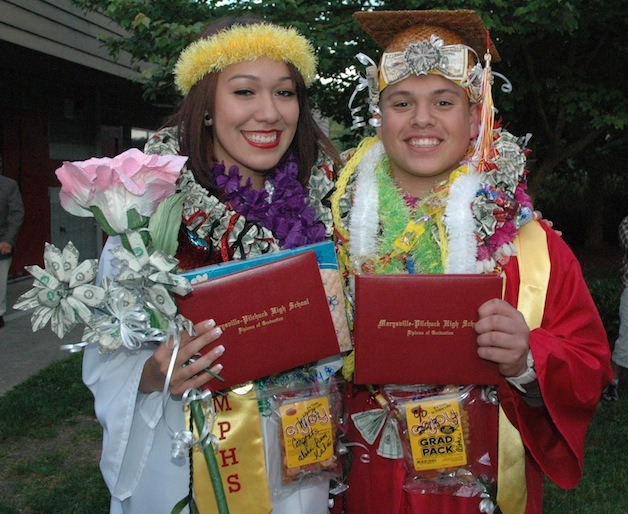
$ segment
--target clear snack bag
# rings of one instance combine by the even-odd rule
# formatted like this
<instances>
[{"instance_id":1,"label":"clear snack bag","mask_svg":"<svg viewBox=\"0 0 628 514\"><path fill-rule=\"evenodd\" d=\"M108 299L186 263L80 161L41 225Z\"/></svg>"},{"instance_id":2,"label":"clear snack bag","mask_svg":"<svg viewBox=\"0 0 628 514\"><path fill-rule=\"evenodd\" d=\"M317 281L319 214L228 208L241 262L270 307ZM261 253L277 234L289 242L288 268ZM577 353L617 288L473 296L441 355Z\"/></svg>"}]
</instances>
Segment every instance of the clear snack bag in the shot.
<instances>
[{"instance_id":1,"label":"clear snack bag","mask_svg":"<svg viewBox=\"0 0 628 514\"><path fill-rule=\"evenodd\" d=\"M342 413L342 397L336 380L333 376L321 381L295 375L290 383L268 385L257 394L263 418L263 428L265 435L269 484L272 498L278 498L289 494L305 482L325 484L331 481L342 482L342 468L339 452L341 446L338 441L339 426Z\"/></svg>"},{"instance_id":2,"label":"clear snack bag","mask_svg":"<svg viewBox=\"0 0 628 514\"><path fill-rule=\"evenodd\" d=\"M412 386L386 386L386 393L394 403L401 421L401 436L407 472L404 489L417 494L442 494L469 497L486 495L488 490L496 482L497 468L497 406L493 399L495 395L488 389L477 386L442 386L437 392L432 388L430 393L425 388L417 389Z\"/></svg>"}]
</instances>

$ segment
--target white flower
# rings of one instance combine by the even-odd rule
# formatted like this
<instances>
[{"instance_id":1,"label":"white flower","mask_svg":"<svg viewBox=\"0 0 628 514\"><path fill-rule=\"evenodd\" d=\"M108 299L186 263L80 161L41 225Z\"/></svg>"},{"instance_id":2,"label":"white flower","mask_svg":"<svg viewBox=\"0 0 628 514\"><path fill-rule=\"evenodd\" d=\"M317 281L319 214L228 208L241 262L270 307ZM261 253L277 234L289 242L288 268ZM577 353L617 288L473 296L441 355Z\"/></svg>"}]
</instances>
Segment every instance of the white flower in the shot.
<instances>
[{"instance_id":1,"label":"white flower","mask_svg":"<svg viewBox=\"0 0 628 514\"><path fill-rule=\"evenodd\" d=\"M66 162L55 172L62 186L60 196L62 208L77 216L90 217L95 215L105 231L110 235L123 233L128 230L133 230L145 225L149 216L153 215L160 202L174 194L179 173L188 158L174 155L167 156L147 155L136 149L130 149L114 158L93 158L86 161Z\"/></svg>"}]
</instances>

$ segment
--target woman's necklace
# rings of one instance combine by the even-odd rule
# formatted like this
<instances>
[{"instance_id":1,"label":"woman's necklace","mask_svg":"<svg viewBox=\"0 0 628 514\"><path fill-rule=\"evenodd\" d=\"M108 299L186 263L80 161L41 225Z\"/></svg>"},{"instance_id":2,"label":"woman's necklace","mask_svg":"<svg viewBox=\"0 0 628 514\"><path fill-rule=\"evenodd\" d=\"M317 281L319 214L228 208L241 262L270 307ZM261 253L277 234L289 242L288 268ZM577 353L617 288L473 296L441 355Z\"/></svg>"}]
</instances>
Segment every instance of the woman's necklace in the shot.
<instances>
[{"instance_id":1,"label":"woman's necklace","mask_svg":"<svg viewBox=\"0 0 628 514\"><path fill-rule=\"evenodd\" d=\"M223 191L222 200L232 209L244 217L248 222L259 223L271 231L278 241L280 247L288 249L325 240L325 225L318 220L315 208L309 203L309 191L297 180L298 166L292 155L266 177L266 188L259 190L253 188L249 178L243 183L237 166L231 166L226 174L224 164L216 164L213 169L213 181Z\"/></svg>"}]
</instances>

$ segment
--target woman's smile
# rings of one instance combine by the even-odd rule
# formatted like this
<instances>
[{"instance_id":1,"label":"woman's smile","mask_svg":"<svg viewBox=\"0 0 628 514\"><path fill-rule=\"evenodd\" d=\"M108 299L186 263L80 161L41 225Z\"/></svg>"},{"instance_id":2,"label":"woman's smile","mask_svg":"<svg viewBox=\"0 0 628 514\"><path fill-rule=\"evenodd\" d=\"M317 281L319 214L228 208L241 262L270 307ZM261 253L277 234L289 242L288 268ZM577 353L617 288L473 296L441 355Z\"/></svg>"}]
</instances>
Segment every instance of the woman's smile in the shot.
<instances>
[{"instance_id":1,"label":"woman's smile","mask_svg":"<svg viewBox=\"0 0 628 514\"><path fill-rule=\"evenodd\" d=\"M276 130L272 130L268 131L240 131L248 143L256 148L269 149L277 147L280 144L282 131Z\"/></svg>"}]
</instances>

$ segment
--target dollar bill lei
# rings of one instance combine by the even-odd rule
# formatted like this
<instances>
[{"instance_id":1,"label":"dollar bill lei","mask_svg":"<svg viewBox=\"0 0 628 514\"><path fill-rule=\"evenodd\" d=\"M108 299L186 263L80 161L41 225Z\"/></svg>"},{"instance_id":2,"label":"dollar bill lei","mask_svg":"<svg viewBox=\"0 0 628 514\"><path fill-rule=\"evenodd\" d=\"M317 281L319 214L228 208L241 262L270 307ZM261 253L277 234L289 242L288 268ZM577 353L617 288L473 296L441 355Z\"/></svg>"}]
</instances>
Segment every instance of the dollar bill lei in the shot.
<instances>
[{"instance_id":1,"label":"dollar bill lei","mask_svg":"<svg viewBox=\"0 0 628 514\"><path fill-rule=\"evenodd\" d=\"M532 205L526 190L525 150L521 147L523 141L497 127L493 132L494 157L486 171L476 172L467 161L452 172L447 180L438 184L413 210L404 200L404 194L397 186L390 172L390 163L382 150L376 150L384 145L378 139L368 142L368 147L349 168L354 175L355 191L345 239L340 246L340 251L349 252L349 272L397 273L402 272L433 273L447 272L468 273L490 272L507 261L516 251L512 243L521 226L532 220ZM378 223L351 223L355 212L365 212ZM336 207L340 204L342 195L347 191L338 190L335 196ZM349 181L346 175L344 185L341 177L340 186L346 188ZM342 226L338 233L343 233L347 229ZM377 158L375 165L367 161ZM375 181L376 187L368 184Z\"/></svg>"},{"instance_id":2,"label":"dollar bill lei","mask_svg":"<svg viewBox=\"0 0 628 514\"><path fill-rule=\"evenodd\" d=\"M333 190L333 163L327 155L319 151L318 159L312 169L307 188L303 187L296 178L296 163L291 158L270 174L263 190L257 191L240 184L237 169L226 170L220 165L214 170L212 179L227 195L219 198L199 184L188 166L184 166L177 187L185 197L182 216L184 227L183 236L179 238L179 247L177 255L181 269L190 269L227 260L237 260L276 251L280 248L293 247L322 240L332 235L332 217L328 202L328 198ZM178 130L174 127L167 127L152 136L146 146L148 152L161 155L180 153Z\"/></svg>"}]
</instances>

